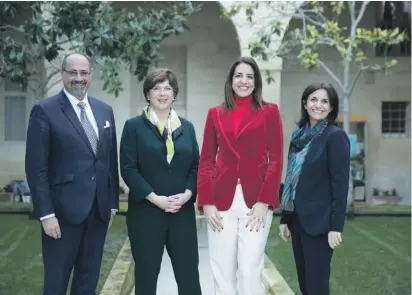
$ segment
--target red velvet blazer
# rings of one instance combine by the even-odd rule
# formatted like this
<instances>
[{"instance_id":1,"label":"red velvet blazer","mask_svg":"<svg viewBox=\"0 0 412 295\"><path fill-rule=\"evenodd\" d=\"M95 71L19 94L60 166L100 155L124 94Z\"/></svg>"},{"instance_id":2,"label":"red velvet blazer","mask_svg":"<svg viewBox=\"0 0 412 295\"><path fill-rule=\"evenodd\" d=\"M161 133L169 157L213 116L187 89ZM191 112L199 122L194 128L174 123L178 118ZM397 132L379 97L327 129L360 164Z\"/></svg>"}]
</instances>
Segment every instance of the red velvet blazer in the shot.
<instances>
[{"instance_id":1,"label":"red velvet blazer","mask_svg":"<svg viewBox=\"0 0 412 295\"><path fill-rule=\"evenodd\" d=\"M232 203L238 179L240 179L246 204L250 209L257 202L267 203L273 208L279 208L279 201L278 194L281 180L283 160L283 133L281 119L278 106L274 104L269 104L255 110L251 109L241 122L238 133L235 137L232 120L233 110L225 110L222 105L209 109L207 116L199 165L197 186L198 194L198 206L200 210L203 205L215 205L219 211L225 211L229 209Z\"/></svg>"}]
</instances>

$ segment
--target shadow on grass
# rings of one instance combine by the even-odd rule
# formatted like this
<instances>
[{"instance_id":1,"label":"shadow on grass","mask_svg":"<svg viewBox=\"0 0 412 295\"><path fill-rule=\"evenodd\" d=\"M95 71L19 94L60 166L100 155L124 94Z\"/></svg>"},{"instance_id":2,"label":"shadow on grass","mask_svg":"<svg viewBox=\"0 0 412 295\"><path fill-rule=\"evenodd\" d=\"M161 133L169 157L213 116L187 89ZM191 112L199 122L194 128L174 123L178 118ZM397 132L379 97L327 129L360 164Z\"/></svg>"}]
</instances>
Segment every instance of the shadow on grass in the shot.
<instances>
[{"instance_id":1,"label":"shadow on grass","mask_svg":"<svg viewBox=\"0 0 412 295\"><path fill-rule=\"evenodd\" d=\"M17 214L0 214L0 294L27 295L42 294L43 276L43 268L41 248L40 222L28 219L27 210L25 215ZM97 291L99 293L112 268L117 256L125 241L127 236L125 218L121 216L117 216L114 220L112 225L107 235Z\"/></svg>"}]
</instances>

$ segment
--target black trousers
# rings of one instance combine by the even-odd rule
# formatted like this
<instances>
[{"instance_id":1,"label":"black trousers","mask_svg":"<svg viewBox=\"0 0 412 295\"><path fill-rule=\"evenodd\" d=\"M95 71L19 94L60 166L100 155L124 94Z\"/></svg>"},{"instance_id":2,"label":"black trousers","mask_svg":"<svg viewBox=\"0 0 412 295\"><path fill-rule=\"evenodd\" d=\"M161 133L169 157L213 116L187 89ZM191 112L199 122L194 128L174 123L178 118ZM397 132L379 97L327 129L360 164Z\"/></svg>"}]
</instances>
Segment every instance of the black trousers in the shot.
<instances>
[{"instance_id":1,"label":"black trousers","mask_svg":"<svg viewBox=\"0 0 412 295\"><path fill-rule=\"evenodd\" d=\"M176 213L166 213L160 209L150 204L132 208L129 207L127 218L127 224L132 253L135 264L135 293L138 295L156 295L158 275L159 275L164 248L166 247L171 260L174 273L178 288L179 295L201 295L201 291L198 268L199 262L197 234L195 212L192 202L183 207Z\"/></svg>"},{"instance_id":2,"label":"black trousers","mask_svg":"<svg viewBox=\"0 0 412 295\"><path fill-rule=\"evenodd\" d=\"M71 288L71 295L96 295L95 290L98 282L104 246L108 225L109 224L101 220L96 201L95 201L87 218L82 224L76 225L66 224L59 220L59 224L61 232L61 239L55 239L46 235L42 229L42 249L45 274L44 279L44 288L43 295L66 295L69 279L74 266L74 273Z\"/></svg>"},{"instance_id":3,"label":"black trousers","mask_svg":"<svg viewBox=\"0 0 412 295\"><path fill-rule=\"evenodd\" d=\"M289 227L291 233L293 250L300 289L303 295L330 295L329 283L333 250L328 243L328 238L327 234L316 236L308 235L301 226L300 221L296 213L293 213Z\"/></svg>"}]
</instances>

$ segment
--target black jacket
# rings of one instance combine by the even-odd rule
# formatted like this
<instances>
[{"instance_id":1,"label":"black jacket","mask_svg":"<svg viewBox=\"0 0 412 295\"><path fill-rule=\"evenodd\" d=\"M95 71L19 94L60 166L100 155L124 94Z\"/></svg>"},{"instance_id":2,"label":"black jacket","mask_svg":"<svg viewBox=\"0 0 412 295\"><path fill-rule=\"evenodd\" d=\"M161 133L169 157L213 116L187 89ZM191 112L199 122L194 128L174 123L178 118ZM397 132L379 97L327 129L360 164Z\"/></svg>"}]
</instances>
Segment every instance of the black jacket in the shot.
<instances>
[{"instance_id":1,"label":"black jacket","mask_svg":"<svg viewBox=\"0 0 412 295\"><path fill-rule=\"evenodd\" d=\"M161 195L168 196L184 192L187 189L191 190L193 194L192 199L186 204L193 204L196 200L197 194L196 190L197 176L197 171L199 159L199 149L193 125L188 121L179 117L182 126L173 133L174 151L174 155L170 164L167 162L166 155L167 154L165 141L161 136L157 128L143 115L139 115L126 121L123 132L120 145L120 163L121 175L129 189L129 206L137 205L152 205L149 201L145 199L151 192Z\"/></svg>"},{"instance_id":2,"label":"black jacket","mask_svg":"<svg viewBox=\"0 0 412 295\"><path fill-rule=\"evenodd\" d=\"M333 125L328 125L322 134L314 140L306 156L298 182L296 189L296 193L294 202L295 208L295 212L300 220L302 227L308 234L315 235L324 234L331 231L343 232L346 210L349 185L350 161L350 144L349 139L345 131L340 128ZM291 220L291 214L282 212L281 223L289 223Z\"/></svg>"}]
</instances>

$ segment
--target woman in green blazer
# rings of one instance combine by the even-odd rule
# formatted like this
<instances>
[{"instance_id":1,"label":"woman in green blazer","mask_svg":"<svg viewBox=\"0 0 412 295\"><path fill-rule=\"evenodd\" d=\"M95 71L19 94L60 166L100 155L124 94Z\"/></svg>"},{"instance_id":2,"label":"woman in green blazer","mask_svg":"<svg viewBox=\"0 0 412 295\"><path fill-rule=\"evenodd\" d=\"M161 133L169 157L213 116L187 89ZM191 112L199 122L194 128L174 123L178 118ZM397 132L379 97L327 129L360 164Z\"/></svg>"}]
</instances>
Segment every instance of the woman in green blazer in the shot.
<instances>
[{"instance_id":1,"label":"woman in green blazer","mask_svg":"<svg viewBox=\"0 0 412 295\"><path fill-rule=\"evenodd\" d=\"M121 175L129 189L128 211L126 220L133 258L135 262L135 293L141 295L156 295L157 281L165 246L171 259L175 277L180 295L201 295L198 268L199 259L195 211L197 172L199 157L199 149L193 125L188 121L178 116L171 106L178 93L178 85L174 75L169 69L156 69L149 72L143 86L143 90L148 106L143 109L142 114L126 121L123 132L120 145L120 159Z\"/></svg>"}]
</instances>

